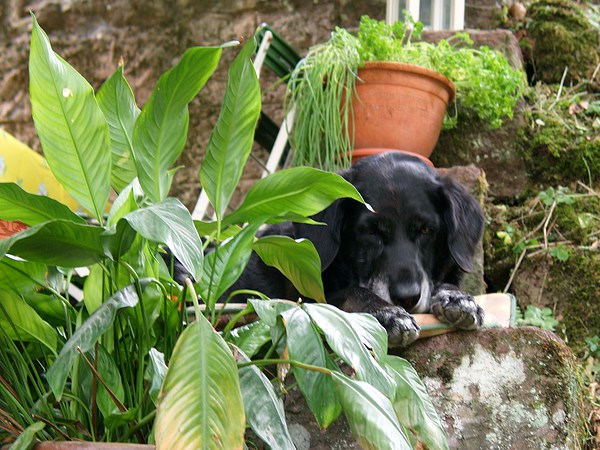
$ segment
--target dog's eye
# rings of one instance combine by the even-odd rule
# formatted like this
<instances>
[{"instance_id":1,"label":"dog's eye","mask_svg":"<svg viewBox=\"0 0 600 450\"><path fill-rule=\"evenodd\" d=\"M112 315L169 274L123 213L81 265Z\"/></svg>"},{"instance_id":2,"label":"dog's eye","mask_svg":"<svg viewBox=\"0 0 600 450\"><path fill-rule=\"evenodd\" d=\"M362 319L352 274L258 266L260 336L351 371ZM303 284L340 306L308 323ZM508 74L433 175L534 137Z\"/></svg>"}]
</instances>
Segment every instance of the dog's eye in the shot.
<instances>
[{"instance_id":1,"label":"dog's eye","mask_svg":"<svg viewBox=\"0 0 600 450\"><path fill-rule=\"evenodd\" d=\"M419 229L419 233L423 235L431 234L432 230L429 226L425 225L420 225Z\"/></svg>"}]
</instances>

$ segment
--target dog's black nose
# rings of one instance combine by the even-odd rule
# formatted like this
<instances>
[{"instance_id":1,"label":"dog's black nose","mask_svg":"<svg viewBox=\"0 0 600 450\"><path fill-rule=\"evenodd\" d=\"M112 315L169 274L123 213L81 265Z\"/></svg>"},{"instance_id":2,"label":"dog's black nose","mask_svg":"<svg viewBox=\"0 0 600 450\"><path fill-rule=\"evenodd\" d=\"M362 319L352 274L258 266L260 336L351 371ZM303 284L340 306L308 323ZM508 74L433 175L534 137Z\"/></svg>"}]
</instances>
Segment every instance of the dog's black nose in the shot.
<instances>
[{"instance_id":1,"label":"dog's black nose","mask_svg":"<svg viewBox=\"0 0 600 450\"><path fill-rule=\"evenodd\" d=\"M420 285L416 283L404 283L395 285L391 290L391 295L393 303L404 308L409 312L419 301L421 296L421 292Z\"/></svg>"}]
</instances>

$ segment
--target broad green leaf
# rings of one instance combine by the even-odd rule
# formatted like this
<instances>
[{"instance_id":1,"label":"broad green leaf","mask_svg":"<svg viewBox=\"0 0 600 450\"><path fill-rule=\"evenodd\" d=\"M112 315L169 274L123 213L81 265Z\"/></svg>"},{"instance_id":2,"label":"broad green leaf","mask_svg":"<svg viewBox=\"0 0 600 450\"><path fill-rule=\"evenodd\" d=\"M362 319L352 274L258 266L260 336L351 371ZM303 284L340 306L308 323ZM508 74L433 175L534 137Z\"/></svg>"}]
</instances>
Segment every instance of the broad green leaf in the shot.
<instances>
[{"instance_id":1,"label":"broad green leaf","mask_svg":"<svg viewBox=\"0 0 600 450\"><path fill-rule=\"evenodd\" d=\"M257 320L246 325L234 328L226 339L244 352L247 356L251 358L267 343L271 341L270 328L263 320Z\"/></svg>"},{"instance_id":2,"label":"broad green leaf","mask_svg":"<svg viewBox=\"0 0 600 450\"><path fill-rule=\"evenodd\" d=\"M79 267L91 265L105 257L100 235L105 231L100 227L76 223L69 221L57 220L52 222L47 222L36 225L10 237L0 240L0 258L8 253L20 257L29 261L51 265L67 267Z\"/></svg>"},{"instance_id":3,"label":"broad green leaf","mask_svg":"<svg viewBox=\"0 0 600 450\"><path fill-rule=\"evenodd\" d=\"M224 219L224 225L247 222L255 223L276 218L281 221L300 216L304 217L314 215L327 207L335 200L342 197L350 198L363 202L362 198L354 186L337 174L306 167L297 167L295 168L278 171L259 181L252 186L239 208Z\"/></svg>"},{"instance_id":4,"label":"broad green leaf","mask_svg":"<svg viewBox=\"0 0 600 450\"><path fill-rule=\"evenodd\" d=\"M238 368L244 406L248 424L256 434L259 437L273 449L296 449L289 433L285 417L284 406L282 400L275 392L273 386L267 377L254 365ZM238 363L251 361L250 359L238 349L237 358Z\"/></svg>"},{"instance_id":5,"label":"broad green leaf","mask_svg":"<svg viewBox=\"0 0 600 450\"><path fill-rule=\"evenodd\" d=\"M96 94L97 101L107 121L110 135L112 168L111 172L112 176L111 184L118 193L122 190L137 176L133 153L132 135L135 123L140 113L135 101L134 95L127 81L123 75L123 66L119 66L116 72L107 79Z\"/></svg>"},{"instance_id":6,"label":"broad green leaf","mask_svg":"<svg viewBox=\"0 0 600 450\"><path fill-rule=\"evenodd\" d=\"M325 348L321 337L315 328L306 312L299 308L293 308L281 313L286 329L288 350L290 359L315 366L327 368L335 370L335 365ZM333 382L330 376L320 372L302 369L292 365L292 371L300 389L304 396L309 407L321 428L326 428L341 414L341 405L335 390Z\"/></svg>"},{"instance_id":7,"label":"broad green leaf","mask_svg":"<svg viewBox=\"0 0 600 450\"><path fill-rule=\"evenodd\" d=\"M106 301L78 328L64 345L55 361L46 374L49 385L57 400L61 399L68 375L78 353L76 349L80 348L83 353L87 352L91 350L96 342L113 324L118 310L125 308L131 308L138 304L139 299L134 285L129 285L119 291ZM148 281L141 280L144 285Z\"/></svg>"},{"instance_id":8,"label":"broad green leaf","mask_svg":"<svg viewBox=\"0 0 600 450\"><path fill-rule=\"evenodd\" d=\"M251 303L255 311L262 321L270 327L275 327L277 323L277 319L280 314L289 309L299 308L298 306L290 301L280 300L249 299L248 301Z\"/></svg>"},{"instance_id":9,"label":"broad green leaf","mask_svg":"<svg viewBox=\"0 0 600 450\"><path fill-rule=\"evenodd\" d=\"M117 260L130 249L137 236L136 232L127 221L121 219L116 225L112 225L105 229L101 236L101 241L105 255L109 257L113 262Z\"/></svg>"},{"instance_id":10,"label":"broad green leaf","mask_svg":"<svg viewBox=\"0 0 600 450\"><path fill-rule=\"evenodd\" d=\"M168 195L171 176L168 171L181 153L186 143L189 121L188 105L204 85L216 67L221 55L221 48L195 47L187 50L177 64L161 76L150 98L144 107L135 124L133 134L133 145L136 168L140 184L146 194L152 202L160 202Z\"/></svg>"},{"instance_id":11,"label":"broad green leaf","mask_svg":"<svg viewBox=\"0 0 600 450\"><path fill-rule=\"evenodd\" d=\"M396 389L395 382L369 352L365 346L360 335L355 328L355 324L347 317L352 313L346 313L331 305L323 304L303 304L303 308L323 333L327 342L334 352L355 370L358 379L369 383L389 398L393 398Z\"/></svg>"},{"instance_id":12,"label":"broad green leaf","mask_svg":"<svg viewBox=\"0 0 600 450\"><path fill-rule=\"evenodd\" d=\"M371 315L366 313L353 313L345 316L350 322L362 341L366 348L370 350L374 356L378 361L382 361L387 354L388 348L388 336L386 330L381 325L378 320Z\"/></svg>"},{"instance_id":13,"label":"broad green leaf","mask_svg":"<svg viewBox=\"0 0 600 450\"><path fill-rule=\"evenodd\" d=\"M288 278L302 295L319 302L324 303L325 299L321 274L321 260L313 244L309 240L303 239L295 240L286 236L266 236L259 239L253 244L253 248L265 264L276 268Z\"/></svg>"},{"instance_id":14,"label":"broad green leaf","mask_svg":"<svg viewBox=\"0 0 600 450\"><path fill-rule=\"evenodd\" d=\"M21 297L15 294L4 291L0 291L0 325L5 331L11 339L26 342L37 342L43 344L55 354L57 343L57 333L54 328L42 319L33 308L28 305Z\"/></svg>"},{"instance_id":15,"label":"broad green leaf","mask_svg":"<svg viewBox=\"0 0 600 450\"><path fill-rule=\"evenodd\" d=\"M29 60L30 92L33 119L49 166L58 180L69 193L74 198L97 219L102 223L102 215L108 202L110 186L110 138L107 123L96 101L92 87L82 76L65 61L53 52L48 38L33 16L33 27L31 41L31 51Z\"/></svg>"},{"instance_id":16,"label":"broad green leaf","mask_svg":"<svg viewBox=\"0 0 600 450\"><path fill-rule=\"evenodd\" d=\"M172 253L197 280L202 276L203 256L202 243L195 228L189 212L181 202L174 198L168 198L163 201L134 211L123 217L142 237L151 241L166 244Z\"/></svg>"},{"instance_id":17,"label":"broad green leaf","mask_svg":"<svg viewBox=\"0 0 600 450\"><path fill-rule=\"evenodd\" d=\"M111 287L106 277L106 273L99 264L96 264L90 267L89 274L86 278L83 286L84 300L83 299L84 305L89 315L90 315L100 307L104 299L108 297Z\"/></svg>"},{"instance_id":18,"label":"broad green leaf","mask_svg":"<svg viewBox=\"0 0 600 450\"><path fill-rule=\"evenodd\" d=\"M16 260L10 257L5 257L0 260L0 290L4 290L22 294L45 285L45 275L47 271L46 265L42 264Z\"/></svg>"},{"instance_id":19,"label":"broad green leaf","mask_svg":"<svg viewBox=\"0 0 600 450\"><path fill-rule=\"evenodd\" d=\"M43 320L54 327L64 327L66 322L70 321L74 321L75 317L74 311L66 307L62 300L55 296L48 295L40 292L27 293L23 298L31 308L32 307Z\"/></svg>"},{"instance_id":20,"label":"broad green leaf","mask_svg":"<svg viewBox=\"0 0 600 450\"><path fill-rule=\"evenodd\" d=\"M139 208L142 203L144 196L138 181L137 178L121 191L113 203L109 212L107 221L109 225L114 225L127 214Z\"/></svg>"},{"instance_id":21,"label":"broad green leaf","mask_svg":"<svg viewBox=\"0 0 600 450\"><path fill-rule=\"evenodd\" d=\"M386 359L386 368L396 381L397 387L396 394L392 401L393 407L400 422L408 429L414 432L419 440L426 445L429 450L444 450L449 448L444 427L430 399L426 389L415 370L408 361L396 356L390 355Z\"/></svg>"},{"instance_id":22,"label":"broad green leaf","mask_svg":"<svg viewBox=\"0 0 600 450\"><path fill-rule=\"evenodd\" d=\"M260 87L256 72L250 58L255 48L255 39L250 39L231 66L229 71L225 94L219 118L210 136L205 156L201 166L200 175L201 182L214 208L218 221L222 217L241 177L244 166L252 148L254 136L254 132L261 108Z\"/></svg>"},{"instance_id":23,"label":"broad green leaf","mask_svg":"<svg viewBox=\"0 0 600 450\"><path fill-rule=\"evenodd\" d=\"M29 226L56 219L63 219L78 223L85 223L85 220L74 213L66 206L59 202L46 196L36 195L28 193L15 183L0 183L0 219L9 221L18 220Z\"/></svg>"},{"instance_id":24,"label":"broad green leaf","mask_svg":"<svg viewBox=\"0 0 600 450\"><path fill-rule=\"evenodd\" d=\"M35 435L39 432L43 430L46 425L44 422L35 422L24 430L23 430L16 440L14 441L10 447L11 450L28 450L32 448L37 441Z\"/></svg>"},{"instance_id":25,"label":"broad green leaf","mask_svg":"<svg viewBox=\"0 0 600 450\"><path fill-rule=\"evenodd\" d=\"M151 397L154 404L157 405L159 394L168 370L164 358L164 354L153 348L151 348L148 354L149 358L144 375L144 379L150 383L148 392Z\"/></svg>"},{"instance_id":26,"label":"broad green leaf","mask_svg":"<svg viewBox=\"0 0 600 450\"><path fill-rule=\"evenodd\" d=\"M234 358L226 343L212 328L204 317L200 316L199 321L187 327L178 340L174 350L160 396L155 423L155 437L157 450L184 449L242 449L244 445L245 418L237 368Z\"/></svg>"},{"instance_id":27,"label":"broad green leaf","mask_svg":"<svg viewBox=\"0 0 600 450\"><path fill-rule=\"evenodd\" d=\"M225 292L240 276L247 264L252 252L252 245L258 226L248 226L235 237L206 255L205 264L205 269L201 279L200 287L202 292L202 296L206 301L209 308L213 308L217 301Z\"/></svg>"},{"instance_id":28,"label":"broad green leaf","mask_svg":"<svg viewBox=\"0 0 600 450\"><path fill-rule=\"evenodd\" d=\"M390 400L368 383L351 379L339 372L332 372L332 377L342 404L343 411L353 435L362 448L368 450L412 450L412 446L397 419Z\"/></svg>"}]
</instances>

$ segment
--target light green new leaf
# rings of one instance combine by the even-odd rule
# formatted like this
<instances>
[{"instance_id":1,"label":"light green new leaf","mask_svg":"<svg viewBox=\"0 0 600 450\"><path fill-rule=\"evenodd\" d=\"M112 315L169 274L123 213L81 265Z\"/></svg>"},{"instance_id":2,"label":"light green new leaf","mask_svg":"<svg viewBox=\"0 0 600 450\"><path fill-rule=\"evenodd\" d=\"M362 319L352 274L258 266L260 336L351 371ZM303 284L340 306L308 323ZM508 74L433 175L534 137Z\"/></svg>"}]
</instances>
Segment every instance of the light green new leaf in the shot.
<instances>
[{"instance_id":1,"label":"light green new leaf","mask_svg":"<svg viewBox=\"0 0 600 450\"><path fill-rule=\"evenodd\" d=\"M97 219L102 223L102 215L108 202L110 186L110 138L107 123L96 101L92 87L74 68L53 52L48 38L33 16L33 27L31 39L31 50L29 62L30 82L30 93L33 119L49 166L58 180L69 193L74 198Z\"/></svg>"},{"instance_id":2,"label":"light green new leaf","mask_svg":"<svg viewBox=\"0 0 600 450\"><path fill-rule=\"evenodd\" d=\"M203 256L202 243L195 228L189 212L181 202L174 198L168 198L163 201L134 211L123 217L131 226L135 230L147 240L166 244L172 253L197 280L201 278L203 263Z\"/></svg>"},{"instance_id":3,"label":"light green new leaf","mask_svg":"<svg viewBox=\"0 0 600 450\"><path fill-rule=\"evenodd\" d=\"M52 353L56 354L57 336L55 329L42 319L33 308L28 305L21 297L15 294L3 291L0 291L0 325L5 331L11 339L26 342L38 342L46 346Z\"/></svg>"},{"instance_id":4,"label":"light green new leaf","mask_svg":"<svg viewBox=\"0 0 600 450\"><path fill-rule=\"evenodd\" d=\"M139 299L134 285L130 285L115 293L112 297L107 300L78 328L64 345L55 361L46 374L49 385L57 400L61 399L68 375L78 353L76 349L80 348L83 353L87 352L91 350L96 342L113 324L118 310L125 308L131 308L138 304ZM149 282L145 280L139 280L144 285Z\"/></svg>"},{"instance_id":5,"label":"light green new leaf","mask_svg":"<svg viewBox=\"0 0 600 450\"><path fill-rule=\"evenodd\" d=\"M0 290L4 290L22 294L28 292L45 285L45 276L47 272L47 267L43 264L34 263L17 260L9 257L0 259Z\"/></svg>"},{"instance_id":6,"label":"light green new leaf","mask_svg":"<svg viewBox=\"0 0 600 450\"><path fill-rule=\"evenodd\" d=\"M293 308L281 313L286 330L288 351L290 359L315 366L328 368L335 370L335 365L325 348L321 337L314 327L305 311L299 308ZM292 366L292 371L302 393L309 407L321 428L326 428L341 414L341 405L335 390L333 382L330 376L320 372L307 370Z\"/></svg>"},{"instance_id":7,"label":"light green new leaf","mask_svg":"<svg viewBox=\"0 0 600 450\"><path fill-rule=\"evenodd\" d=\"M85 223L85 220L73 212L66 206L55 200L45 196L31 194L25 191L19 186L13 183L0 183L0 219L9 221L18 220L29 226L32 226L49 220L60 219L68 220L78 223Z\"/></svg>"},{"instance_id":8,"label":"light green new leaf","mask_svg":"<svg viewBox=\"0 0 600 450\"><path fill-rule=\"evenodd\" d=\"M99 261L104 257L104 252L100 237L105 230L101 227L79 224L69 221L57 220L52 222L47 222L36 225L10 237L0 240L0 258L8 253L33 262L65 267L78 267L87 266Z\"/></svg>"},{"instance_id":9,"label":"light green new leaf","mask_svg":"<svg viewBox=\"0 0 600 450\"><path fill-rule=\"evenodd\" d=\"M289 433L285 417L284 407L281 398L277 396L269 379L255 365L239 368L240 383L244 406L248 424L256 434L273 449L296 450ZM249 358L238 349L236 353L238 362L250 362Z\"/></svg>"},{"instance_id":10,"label":"light green new leaf","mask_svg":"<svg viewBox=\"0 0 600 450\"><path fill-rule=\"evenodd\" d=\"M264 323L270 327L276 327L278 319L278 316L288 309L293 309L298 308L298 305L290 301L282 300L265 300L252 298L248 300L252 305L256 313Z\"/></svg>"},{"instance_id":11,"label":"light green new leaf","mask_svg":"<svg viewBox=\"0 0 600 450\"><path fill-rule=\"evenodd\" d=\"M333 372L332 377L342 404L343 411L353 435L364 450L412 450L412 446L397 419L389 399L368 383L351 379L341 373Z\"/></svg>"},{"instance_id":12,"label":"light green new leaf","mask_svg":"<svg viewBox=\"0 0 600 450\"><path fill-rule=\"evenodd\" d=\"M236 363L231 352L224 341L212 328L204 317L200 316L199 321L187 327L178 340L174 350L160 396L155 423L156 450L187 449L242 449L244 445L245 416Z\"/></svg>"},{"instance_id":13,"label":"light green new leaf","mask_svg":"<svg viewBox=\"0 0 600 450\"><path fill-rule=\"evenodd\" d=\"M254 136L254 132L261 108L260 88L257 75L250 59L255 47L255 42L252 38L244 47L230 68L224 99L219 118L210 136L205 157L201 166L200 175L201 182L214 208L217 218L221 218L241 177L243 169L252 147Z\"/></svg>"},{"instance_id":14,"label":"light green new leaf","mask_svg":"<svg viewBox=\"0 0 600 450\"><path fill-rule=\"evenodd\" d=\"M140 113L135 101L134 95L127 81L123 75L123 68L121 65L112 76L107 79L96 94L97 101L107 121L110 134L112 162L112 185L118 193L137 176L133 153L132 135L135 123Z\"/></svg>"},{"instance_id":15,"label":"light green new leaf","mask_svg":"<svg viewBox=\"0 0 600 450\"><path fill-rule=\"evenodd\" d=\"M160 202L168 195L171 177L168 171L181 153L186 144L189 120L188 105L204 85L217 66L221 53L221 48L205 48L195 47L187 50L177 64L161 76L150 98L144 107L135 124L133 134L134 157L139 181L144 191L152 202Z\"/></svg>"},{"instance_id":16,"label":"light green new leaf","mask_svg":"<svg viewBox=\"0 0 600 450\"><path fill-rule=\"evenodd\" d=\"M313 244L309 240L303 239L295 240L286 236L266 236L259 239L253 244L253 248L265 264L276 268L288 278L300 293L308 298L324 303L325 299L321 274L321 260Z\"/></svg>"},{"instance_id":17,"label":"light green new leaf","mask_svg":"<svg viewBox=\"0 0 600 450\"><path fill-rule=\"evenodd\" d=\"M201 279L200 288L203 298L211 310L219 298L239 277L246 266L251 255L254 236L259 226L257 225L247 227L233 238L206 255L205 265L205 269Z\"/></svg>"},{"instance_id":18,"label":"light green new leaf","mask_svg":"<svg viewBox=\"0 0 600 450\"><path fill-rule=\"evenodd\" d=\"M406 428L414 432L419 440L426 445L429 450L445 450L449 448L444 427L430 399L426 389L415 370L409 362L397 356L389 355L386 359L386 368L396 381L397 385L396 395L392 400L393 407L399 420Z\"/></svg>"},{"instance_id":19,"label":"light green new leaf","mask_svg":"<svg viewBox=\"0 0 600 450\"><path fill-rule=\"evenodd\" d=\"M335 200L343 197L352 198L362 203L364 201L354 186L337 174L306 167L298 167L294 168L278 171L259 181L252 186L240 207L224 219L224 225L248 222L252 223L275 219L282 221L299 216L311 216L321 211L327 207Z\"/></svg>"},{"instance_id":20,"label":"light green new leaf","mask_svg":"<svg viewBox=\"0 0 600 450\"><path fill-rule=\"evenodd\" d=\"M354 369L358 378L369 383L389 398L393 398L396 388L393 378L388 375L383 368L370 353L365 346L360 335L355 328L356 324L347 317L353 313L346 313L331 305L323 304L303 304L303 308L323 333L327 342L334 352L338 355L349 365Z\"/></svg>"}]
</instances>

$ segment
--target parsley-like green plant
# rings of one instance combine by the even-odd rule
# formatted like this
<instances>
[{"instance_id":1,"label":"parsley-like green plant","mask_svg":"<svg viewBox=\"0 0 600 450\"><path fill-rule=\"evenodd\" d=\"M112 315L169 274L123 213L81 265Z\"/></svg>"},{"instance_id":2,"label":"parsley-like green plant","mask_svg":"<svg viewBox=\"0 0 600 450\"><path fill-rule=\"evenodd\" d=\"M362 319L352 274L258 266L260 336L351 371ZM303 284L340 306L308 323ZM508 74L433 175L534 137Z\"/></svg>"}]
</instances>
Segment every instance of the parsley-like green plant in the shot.
<instances>
[{"instance_id":1,"label":"parsley-like green plant","mask_svg":"<svg viewBox=\"0 0 600 450\"><path fill-rule=\"evenodd\" d=\"M305 164L331 170L349 165L350 159L348 155L353 147L352 136L347 135L348 123L353 119L352 96L346 94L354 92L358 68L368 61L392 61L418 65L441 73L453 82L457 90L452 114L445 114L444 129L456 127L458 112L481 119L493 128L499 127L505 118L512 118L514 106L521 96L524 79L523 72L512 68L505 57L498 52L487 47L474 48L468 33L461 32L436 44L420 41L423 24L409 19L390 24L363 16L356 36L341 28L336 28L329 41L314 46L292 73L289 85L288 108L295 107L291 139L294 150L294 163L298 165Z\"/></svg>"}]
</instances>

